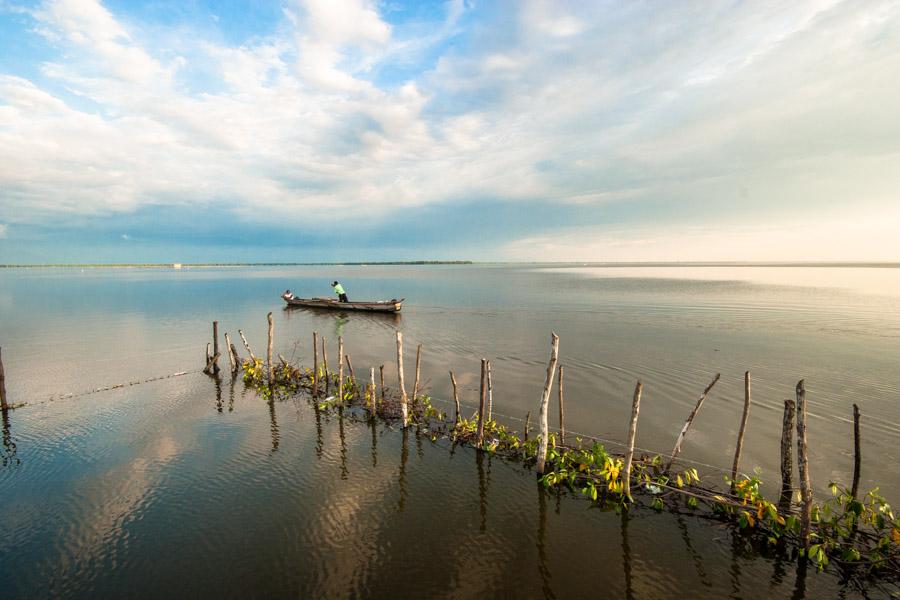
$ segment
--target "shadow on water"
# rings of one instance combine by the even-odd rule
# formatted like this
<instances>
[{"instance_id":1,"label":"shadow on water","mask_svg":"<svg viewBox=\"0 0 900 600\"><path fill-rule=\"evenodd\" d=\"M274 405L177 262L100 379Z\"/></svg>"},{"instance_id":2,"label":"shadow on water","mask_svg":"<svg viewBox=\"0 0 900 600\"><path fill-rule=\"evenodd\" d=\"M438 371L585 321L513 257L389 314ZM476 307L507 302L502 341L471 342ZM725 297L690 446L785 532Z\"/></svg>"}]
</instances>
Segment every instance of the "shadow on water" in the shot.
<instances>
[{"instance_id":1,"label":"shadow on water","mask_svg":"<svg viewBox=\"0 0 900 600\"><path fill-rule=\"evenodd\" d=\"M623 569L625 582L625 596L626 600L633 600L634 594L631 559L631 552L628 535L628 524L631 516L627 510L622 510L620 515L622 548Z\"/></svg>"},{"instance_id":2,"label":"shadow on water","mask_svg":"<svg viewBox=\"0 0 900 600\"><path fill-rule=\"evenodd\" d=\"M541 579L543 593L545 598L556 598L551 586L552 576L548 565L547 550L547 498L548 492L542 484L538 482L536 485L538 492L538 524L536 542L538 557L538 569Z\"/></svg>"}]
</instances>

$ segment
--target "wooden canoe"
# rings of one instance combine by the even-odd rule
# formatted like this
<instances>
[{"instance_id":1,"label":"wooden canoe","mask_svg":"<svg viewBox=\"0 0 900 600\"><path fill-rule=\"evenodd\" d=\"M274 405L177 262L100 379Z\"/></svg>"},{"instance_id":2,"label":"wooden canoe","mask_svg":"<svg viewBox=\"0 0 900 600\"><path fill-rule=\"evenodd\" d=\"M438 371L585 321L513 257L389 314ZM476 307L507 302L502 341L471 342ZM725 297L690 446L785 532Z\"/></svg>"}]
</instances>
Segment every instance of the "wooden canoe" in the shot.
<instances>
[{"instance_id":1,"label":"wooden canoe","mask_svg":"<svg viewBox=\"0 0 900 600\"><path fill-rule=\"evenodd\" d=\"M400 312L404 299L394 299L387 301L359 302L341 302L335 299L325 298L298 298L289 292L285 292L282 296L288 306L327 309L345 311L353 311L395 313Z\"/></svg>"}]
</instances>

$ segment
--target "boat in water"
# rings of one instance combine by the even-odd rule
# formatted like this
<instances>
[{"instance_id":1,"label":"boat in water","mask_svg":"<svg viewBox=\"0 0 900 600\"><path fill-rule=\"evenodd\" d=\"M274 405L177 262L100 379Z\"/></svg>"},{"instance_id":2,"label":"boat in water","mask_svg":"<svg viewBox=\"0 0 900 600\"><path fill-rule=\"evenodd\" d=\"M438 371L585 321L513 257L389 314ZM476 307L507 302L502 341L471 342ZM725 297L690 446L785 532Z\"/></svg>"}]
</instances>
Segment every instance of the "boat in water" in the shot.
<instances>
[{"instance_id":1,"label":"boat in water","mask_svg":"<svg viewBox=\"0 0 900 600\"><path fill-rule=\"evenodd\" d=\"M337 300L329 298L301 298L295 297L288 289L281 295L289 307L297 307L318 308L345 311L357 311L370 312L393 313L400 312L404 299L393 299L386 301L356 302L341 302Z\"/></svg>"}]
</instances>

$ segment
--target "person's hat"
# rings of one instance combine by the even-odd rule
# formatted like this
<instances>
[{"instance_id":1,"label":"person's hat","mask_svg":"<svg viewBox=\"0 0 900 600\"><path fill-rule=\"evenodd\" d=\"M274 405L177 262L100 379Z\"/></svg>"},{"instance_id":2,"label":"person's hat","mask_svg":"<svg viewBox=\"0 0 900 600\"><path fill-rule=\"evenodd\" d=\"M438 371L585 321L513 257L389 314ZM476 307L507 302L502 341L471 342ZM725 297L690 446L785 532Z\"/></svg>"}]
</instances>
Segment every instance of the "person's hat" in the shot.
<instances>
[{"instance_id":1,"label":"person's hat","mask_svg":"<svg viewBox=\"0 0 900 600\"><path fill-rule=\"evenodd\" d=\"M336 281L335 280L332 284L332 286L334 286L338 285L338 282Z\"/></svg>"}]
</instances>

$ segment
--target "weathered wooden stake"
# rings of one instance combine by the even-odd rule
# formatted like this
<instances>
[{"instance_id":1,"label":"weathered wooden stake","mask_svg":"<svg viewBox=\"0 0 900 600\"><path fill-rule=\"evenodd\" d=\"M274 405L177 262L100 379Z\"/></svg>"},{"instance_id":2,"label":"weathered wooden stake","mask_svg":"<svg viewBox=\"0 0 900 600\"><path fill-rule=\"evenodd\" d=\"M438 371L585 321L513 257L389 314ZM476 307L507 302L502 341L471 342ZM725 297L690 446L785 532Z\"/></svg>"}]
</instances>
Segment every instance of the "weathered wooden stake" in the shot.
<instances>
[{"instance_id":1,"label":"weathered wooden stake","mask_svg":"<svg viewBox=\"0 0 900 600\"><path fill-rule=\"evenodd\" d=\"M349 373L351 385L351 398L355 396L358 398L359 397L359 393L355 378L354 371L352 365L351 360L349 355L345 355L345 358Z\"/></svg>"},{"instance_id":2,"label":"weathered wooden stake","mask_svg":"<svg viewBox=\"0 0 900 600\"><path fill-rule=\"evenodd\" d=\"M558 389L559 420L560 430L560 442L562 445L565 441L565 432L564 409L564 368L561 364L558 369L559 374Z\"/></svg>"},{"instance_id":3,"label":"weathered wooden stake","mask_svg":"<svg viewBox=\"0 0 900 600\"><path fill-rule=\"evenodd\" d=\"M528 411L526 417L524 428L524 441L527 442L529 434L530 429L531 413L532 412Z\"/></svg>"},{"instance_id":4,"label":"weathered wooden stake","mask_svg":"<svg viewBox=\"0 0 900 600\"><path fill-rule=\"evenodd\" d=\"M460 416L460 405L458 393L458 388L456 379L452 371L449 371L452 386L456 412L454 424L455 426L458 425Z\"/></svg>"},{"instance_id":5,"label":"weathered wooden stake","mask_svg":"<svg viewBox=\"0 0 900 600\"><path fill-rule=\"evenodd\" d=\"M795 425L795 402L789 398L784 401L784 409L782 435L781 442L781 477L782 481L780 498L779 502L780 510L789 508L791 502L793 490L792 476L793 474L793 433Z\"/></svg>"},{"instance_id":6,"label":"weathered wooden stake","mask_svg":"<svg viewBox=\"0 0 900 600\"><path fill-rule=\"evenodd\" d=\"M379 368L380 376L380 385L381 403L383 406L385 399L385 391L384 368L383 363Z\"/></svg>"},{"instance_id":7,"label":"weathered wooden stake","mask_svg":"<svg viewBox=\"0 0 900 600\"><path fill-rule=\"evenodd\" d=\"M271 388L274 380L272 367L274 334L274 325L272 312L269 312L267 316L268 326L267 360L268 378L268 383Z\"/></svg>"},{"instance_id":8,"label":"weathered wooden stake","mask_svg":"<svg viewBox=\"0 0 900 600\"><path fill-rule=\"evenodd\" d=\"M709 385L705 388L698 401L685 423L678 437L670 458L664 470L668 472L681 450L681 446L691 426L693 421L712 388L720 378L720 374L717 373Z\"/></svg>"},{"instance_id":9,"label":"weathered wooden stake","mask_svg":"<svg viewBox=\"0 0 900 600\"><path fill-rule=\"evenodd\" d=\"M6 393L5 384L5 374L2 362L2 354L0 354L0 410L7 411L9 407ZM0 348L0 353L2 353L2 348Z\"/></svg>"},{"instance_id":10,"label":"weathered wooden stake","mask_svg":"<svg viewBox=\"0 0 900 600\"><path fill-rule=\"evenodd\" d=\"M404 428L408 426L408 418L407 395L405 389L403 369L403 350L402 333L397 330L396 334L398 375L401 397L401 413L403 426Z\"/></svg>"},{"instance_id":11,"label":"weathered wooden stake","mask_svg":"<svg viewBox=\"0 0 900 600\"><path fill-rule=\"evenodd\" d=\"M218 336L218 322L213 320L213 355L220 355L219 349ZM220 371L220 367L214 361L212 372L217 375Z\"/></svg>"},{"instance_id":12,"label":"weathered wooden stake","mask_svg":"<svg viewBox=\"0 0 900 600\"><path fill-rule=\"evenodd\" d=\"M860 411L858 405L854 403L853 406L854 430L854 470L851 494L854 500L857 496L860 477L861 463L861 449L860 426ZM0 367L0 374L2 374L2 367Z\"/></svg>"},{"instance_id":13,"label":"weathered wooden stake","mask_svg":"<svg viewBox=\"0 0 900 600\"><path fill-rule=\"evenodd\" d=\"M342 336L338 336L338 347L339 369L339 378L338 391L339 401L343 403L344 397L344 371L343 362L341 358L344 354L344 345Z\"/></svg>"},{"instance_id":14,"label":"weathered wooden stake","mask_svg":"<svg viewBox=\"0 0 900 600\"><path fill-rule=\"evenodd\" d=\"M807 441L807 407L804 380L800 380L796 386L797 406L797 426L798 462L802 503L801 510L801 526L800 537L805 549L809 549L810 543L812 505L813 501L809 470L809 461Z\"/></svg>"},{"instance_id":15,"label":"weathered wooden stake","mask_svg":"<svg viewBox=\"0 0 900 600\"><path fill-rule=\"evenodd\" d=\"M626 453L624 461L623 482L625 486L625 494L629 500L632 500L631 491L631 468L633 459L636 434L636 429L639 415L641 394L642 394L642 384L640 379L636 384L633 396L632 412L626 443Z\"/></svg>"},{"instance_id":16,"label":"weathered wooden stake","mask_svg":"<svg viewBox=\"0 0 900 600\"><path fill-rule=\"evenodd\" d=\"M417 347L416 362L415 372L414 387L412 401L413 406L415 406L417 401L419 386L420 368L421 351L422 347L420 343Z\"/></svg>"},{"instance_id":17,"label":"weathered wooden stake","mask_svg":"<svg viewBox=\"0 0 900 600\"><path fill-rule=\"evenodd\" d=\"M546 379L541 398L540 411L540 438L537 459L537 471L538 475L543 475L545 466L546 457L549 441L548 413L549 411L549 399L558 360L559 337L556 333L551 333L551 356L548 366Z\"/></svg>"},{"instance_id":18,"label":"weathered wooden stake","mask_svg":"<svg viewBox=\"0 0 900 600\"><path fill-rule=\"evenodd\" d=\"M224 338L229 357L230 371L233 375L237 370L237 359L235 355L233 346L230 340L229 334L227 332L224 334Z\"/></svg>"},{"instance_id":19,"label":"weathered wooden stake","mask_svg":"<svg viewBox=\"0 0 900 600\"><path fill-rule=\"evenodd\" d=\"M480 449L482 447L484 434L484 419L486 403L486 359L482 358L481 361L481 378L479 407L476 440L475 446Z\"/></svg>"},{"instance_id":20,"label":"weathered wooden stake","mask_svg":"<svg viewBox=\"0 0 900 600\"><path fill-rule=\"evenodd\" d=\"M207 342L206 351L206 364L203 370L204 373L213 376L214 374L214 368L218 359L219 359L220 355L219 353L211 354L211 344Z\"/></svg>"},{"instance_id":21,"label":"weathered wooden stake","mask_svg":"<svg viewBox=\"0 0 900 600\"><path fill-rule=\"evenodd\" d=\"M323 360L323 368L325 383L325 395L328 396L329 386L329 375L328 371L327 348L327 342L324 336L321 339L321 345ZM340 355L339 358L340 361Z\"/></svg>"},{"instance_id":22,"label":"weathered wooden stake","mask_svg":"<svg viewBox=\"0 0 900 600\"><path fill-rule=\"evenodd\" d=\"M487 378L487 420L490 421L492 420L492 397L493 399L492 390L492 368L491 361L488 359L486 368Z\"/></svg>"},{"instance_id":23,"label":"weathered wooden stake","mask_svg":"<svg viewBox=\"0 0 900 600\"><path fill-rule=\"evenodd\" d=\"M376 391L375 374L375 370L373 366L370 370L370 400L371 412L373 415L377 414L376 405Z\"/></svg>"},{"instance_id":24,"label":"weathered wooden stake","mask_svg":"<svg viewBox=\"0 0 900 600\"><path fill-rule=\"evenodd\" d=\"M318 396L318 333L314 331L313 334L314 367L313 372L312 394L314 398Z\"/></svg>"},{"instance_id":25,"label":"weathered wooden stake","mask_svg":"<svg viewBox=\"0 0 900 600\"><path fill-rule=\"evenodd\" d=\"M238 331L244 345L250 357L251 361L256 362L256 358L252 351L250 346L247 340L240 328Z\"/></svg>"},{"instance_id":26,"label":"weathered wooden stake","mask_svg":"<svg viewBox=\"0 0 900 600\"><path fill-rule=\"evenodd\" d=\"M744 389L745 393L743 413L738 435L734 458L731 478L732 482L731 487L733 493L735 490L735 482L737 478L743 443L745 433L749 415L751 400L751 385L750 372L746 370L744 378Z\"/></svg>"}]
</instances>

